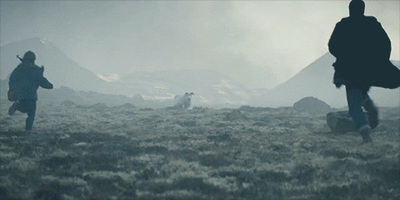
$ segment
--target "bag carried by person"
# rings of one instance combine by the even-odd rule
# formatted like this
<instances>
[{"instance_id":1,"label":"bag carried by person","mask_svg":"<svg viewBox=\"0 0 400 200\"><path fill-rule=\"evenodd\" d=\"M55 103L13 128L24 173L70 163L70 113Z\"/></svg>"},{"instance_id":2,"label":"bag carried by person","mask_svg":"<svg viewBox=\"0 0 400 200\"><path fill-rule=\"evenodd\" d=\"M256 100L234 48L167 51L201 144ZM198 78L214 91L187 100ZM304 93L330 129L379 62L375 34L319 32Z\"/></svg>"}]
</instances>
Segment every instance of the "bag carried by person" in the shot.
<instances>
[{"instance_id":1,"label":"bag carried by person","mask_svg":"<svg viewBox=\"0 0 400 200\"><path fill-rule=\"evenodd\" d=\"M17 99L17 94L16 96L17 92L16 90L11 90L11 88L8 92L8 100L11 101L16 101Z\"/></svg>"}]
</instances>

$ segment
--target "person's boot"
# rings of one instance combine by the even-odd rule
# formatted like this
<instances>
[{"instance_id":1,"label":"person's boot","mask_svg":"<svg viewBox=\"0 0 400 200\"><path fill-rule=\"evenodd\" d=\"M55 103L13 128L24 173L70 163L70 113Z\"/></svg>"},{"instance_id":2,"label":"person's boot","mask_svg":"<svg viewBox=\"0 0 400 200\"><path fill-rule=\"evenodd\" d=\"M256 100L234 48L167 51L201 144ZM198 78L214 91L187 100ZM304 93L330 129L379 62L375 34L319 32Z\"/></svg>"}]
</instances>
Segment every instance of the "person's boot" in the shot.
<instances>
[{"instance_id":1,"label":"person's boot","mask_svg":"<svg viewBox=\"0 0 400 200\"><path fill-rule=\"evenodd\" d=\"M32 124L26 124L25 129L25 131L29 131L28 132L32 131Z\"/></svg>"},{"instance_id":2,"label":"person's boot","mask_svg":"<svg viewBox=\"0 0 400 200\"><path fill-rule=\"evenodd\" d=\"M378 111L377 107L376 107L371 99L368 99L364 104L363 106L368 113L367 112L369 124L371 129L373 129L377 127L379 123L378 115Z\"/></svg>"},{"instance_id":3,"label":"person's boot","mask_svg":"<svg viewBox=\"0 0 400 200\"><path fill-rule=\"evenodd\" d=\"M17 109L18 103L19 102L15 101L14 102L9 109L8 112L9 115L13 115L16 111Z\"/></svg>"},{"instance_id":4,"label":"person's boot","mask_svg":"<svg viewBox=\"0 0 400 200\"><path fill-rule=\"evenodd\" d=\"M370 136L371 130L370 126L368 125L364 125L360 127L358 131L362 137L363 141L363 143L368 143L372 142L372 140Z\"/></svg>"}]
</instances>

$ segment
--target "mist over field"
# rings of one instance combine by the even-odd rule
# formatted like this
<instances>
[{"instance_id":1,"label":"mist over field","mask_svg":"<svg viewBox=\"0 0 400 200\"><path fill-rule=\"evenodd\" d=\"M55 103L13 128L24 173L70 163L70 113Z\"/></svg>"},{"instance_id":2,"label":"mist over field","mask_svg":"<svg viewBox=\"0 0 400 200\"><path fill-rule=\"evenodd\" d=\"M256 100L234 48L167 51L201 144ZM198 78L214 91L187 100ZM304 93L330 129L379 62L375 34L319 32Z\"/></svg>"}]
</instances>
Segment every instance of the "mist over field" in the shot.
<instances>
[{"instance_id":1,"label":"mist over field","mask_svg":"<svg viewBox=\"0 0 400 200\"><path fill-rule=\"evenodd\" d=\"M296 102L304 97L311 96L318 98L336 108L341 108L347 106L344 87L337 89L332 82L334 72L332 64L336 59L329 53L325 53L304 68L293 77L271 89L246 87L238 81L223 73L210 69L175 69L151 72L131 72L117 77L109 77L101 76L83 67L67 55L53 43L43 38L37 37L7 44L1 47L1 68L2 89L0 93L0 98L6 98L7 85L8 77L19 61L15 56L24 54L27 48L37 53L38 59L36 63L45 65L45 75L54 85L56 90L50 91L39 89L41 100L53 99L59 102L70 100L80 104L88 104L105 103L111 105L130 103L138 105L144 102L157 102L163 106L172 106L174 97L178 95L182 95L186 92L193 92L192 106L217 107L239 107L243 105L270 107L292 106ZM378 105L389 107L398 107L400 100L400 89L392 90L372 87L371 96ZM108 95L108 98L95 98L83 100L75 96L67 95L73 92L88 96L91 96L81 92L89 92ZM400 61L392 61L398 67ZM67 87L75 92L66 90ZM107 103L104 99L108 99Z\"/></svg>"},{"instance_id":2,"label":"mist over field","mask_svg":"<svg viewBox=\"0 0 400 200\"><path fill-rule=\"evenodd\" d=\"M46 39L61 49L67 56L86 69L109 78L121 76L135 72L153 72L169 70L179 70L208 69L224 74L248 88L272 88L288 80L327 52L327 43L336 23L342 18L348 16L348 1L331 1L171 1L1 1L0 46L36 37ZM400 46L399 33L400 6L398 1L382 1L366 0L366 15L376 16L392 40L392 60L400 60L399 50ZM57 67L45 62L41 62L44 66ZM8 74L2 74L2 79ZM44 55L37 54L39 58Z\"/></svg>"}]
</instances>

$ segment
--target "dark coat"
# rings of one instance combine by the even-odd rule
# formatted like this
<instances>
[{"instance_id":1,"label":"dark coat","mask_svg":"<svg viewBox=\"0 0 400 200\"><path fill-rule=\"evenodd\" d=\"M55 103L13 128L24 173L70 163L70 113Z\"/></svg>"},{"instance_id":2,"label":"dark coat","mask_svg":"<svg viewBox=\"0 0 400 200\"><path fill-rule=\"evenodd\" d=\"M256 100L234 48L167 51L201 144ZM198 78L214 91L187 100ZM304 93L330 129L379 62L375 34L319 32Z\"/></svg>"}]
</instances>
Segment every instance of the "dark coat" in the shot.
<instances>
[{"instance_id":1,"label":"dark coat","mask_svg":"<svg viewBox=\"0 0 400 200\"><path fill-rule=\"evenodd\" d=\"M52 89L54 85L50 83L43 75L44 68L38 67L37 65L26 63L21 63L14 69L10 76L9 82L9 86L10 90L15 90L16 92L17 100L38 100L37 91L39 86L48 89Z\"/></svg>"},{"instance_id":2,"label":"dark coat","mask_svg":"<svg viewBox=\"0 0 400 200\"><path fill-rule=\"evenodd\" d=\"M349 17L343 19L337 23L329 41L329 51L336 57L336 61L333 65L335 69L334 82L337 86L344 84L350 84L364 87L375 86L394 89L400 86L400 70L390 62L391 42L384 29L375 17L362 16L358 18Z\"/></svg>"}]
</instances>

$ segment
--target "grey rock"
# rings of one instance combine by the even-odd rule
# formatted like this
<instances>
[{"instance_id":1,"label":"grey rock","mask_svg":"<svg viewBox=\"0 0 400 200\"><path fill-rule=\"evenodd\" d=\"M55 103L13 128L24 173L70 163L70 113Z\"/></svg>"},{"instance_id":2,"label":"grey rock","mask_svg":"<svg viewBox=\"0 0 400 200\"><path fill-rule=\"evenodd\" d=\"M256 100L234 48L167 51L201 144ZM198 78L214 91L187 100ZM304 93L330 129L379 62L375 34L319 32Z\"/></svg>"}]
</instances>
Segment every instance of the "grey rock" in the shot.
<instances>
[{"instance_id":1,"label":"grey rock","mask_svg":"<svg viewBox=\"0 0 400 200\"><path fill-rule=\"evenodd\" d=\"M351 117L348 113L348 111L340 111L336 112L330 112L326 115L326 119L328 126L334 134L335 133L344 133L356 131L356 128L353 121ZM368 113L366 112L363 113L366 115L367 119L368 117ZM369 123L372 128L372 124L370 121Z\"/></svg>"},{"instance_id":2,"label":"grey rock","mask_svg":"<svg viewBox=\"0 0 400 200\"><path fill-rule=\"evenodd\" d=\"M301 112L307 112L313 114L324 114L331 111L332 110L330 106L326 103L314 97L305 97L297 102L293 105L293 109L294 109Z\"/></svg>"},{"instance_id":3,"label":"grey rock","mask_svg":"<svg viewBox=\"0 0 400 200\"><path fill-rule=\"evenodd\" d=\"M334 134L335 133L344 133L349 132L356 131L356 128L353 121L348 113L348 111L341 111L337 112L330 112L326 115L326 119L328 126Z\"/></svg>"}]
</instances>

